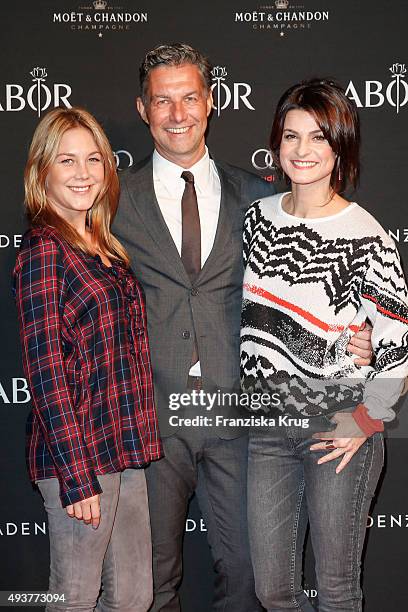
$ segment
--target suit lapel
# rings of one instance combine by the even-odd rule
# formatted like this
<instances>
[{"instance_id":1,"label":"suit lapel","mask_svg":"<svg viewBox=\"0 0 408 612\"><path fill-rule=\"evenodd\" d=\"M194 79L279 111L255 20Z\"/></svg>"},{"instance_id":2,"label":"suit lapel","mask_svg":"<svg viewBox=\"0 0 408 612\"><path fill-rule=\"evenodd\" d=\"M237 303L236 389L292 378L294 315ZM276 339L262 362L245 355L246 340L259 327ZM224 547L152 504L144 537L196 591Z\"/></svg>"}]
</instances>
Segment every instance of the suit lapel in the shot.
<instances>
[{"instance_id":1,"label":"suit lapel","mask_svg":"<svg viewBox=\"0 0 408 612\"><path fill-rule=\"evenodd\" d=\"M225 244L229 241L233 224L237 209L236 202L240 200L240 191L239 182L236 180L220 166L216 164L218 174L220 179L221 187L221 194L220 209L216 233L213 246L211 251L197 279L197 284L205 278L207 270L217 265L216 262L217 258L225 248Z\"/></svg>"},{"instance_id":2,"label":"suit lapel","mask_svg":"<svg viewBox=\"0 0 408 612\"><path fill-rule=\"evenodd\" d=\"M155 195L153 180L153 171L152 158L150 157L130 174L128 181L128 187L133 205L151 238L155 241L166 258L172 263L172 268L186 285L192 285L186 272L175 244L162 214ZM216 261L225 248L225 244L229 241L237 210L236 203L240 201L241 193L239 181L217 164L216 165L221 185L221 194L220 209L216 233L212 249L196 281L197 285L204 280L207 270L217 266Z\"/></svg>"},{"instance_id":3,"label":"suit lapel","mask_svg":"<svg viewBox=\"0 0 408 612\"><path fill-rule=\"evenodd\" d=\"M153 179L153 171L152 158L150 157L145 164L140 167L129 177L128 184L129 191L134 207L139 214L141 220L152 239L156 242L163 254L172 264L172 268L178 275L182 277L183 282L190 284L188 276L183 265L179 254L170 232L161 212L155 193Z\"/></svg>"}]
</instances>

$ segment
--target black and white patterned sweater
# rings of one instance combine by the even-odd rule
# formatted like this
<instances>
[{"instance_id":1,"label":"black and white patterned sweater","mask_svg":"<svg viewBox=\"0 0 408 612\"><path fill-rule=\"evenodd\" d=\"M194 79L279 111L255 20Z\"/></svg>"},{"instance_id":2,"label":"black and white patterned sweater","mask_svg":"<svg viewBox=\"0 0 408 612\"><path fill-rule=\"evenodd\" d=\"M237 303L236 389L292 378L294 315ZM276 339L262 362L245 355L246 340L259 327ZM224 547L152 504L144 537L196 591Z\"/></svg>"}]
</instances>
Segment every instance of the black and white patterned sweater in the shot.
<instances>
[{"instance_id":1,"label":"black and white patterned sweater","mask_svg":"<svg viewBox=\"0 0 408 612\"><path fill-rule=\"evenodd\" d=\"M395 244L371 214L354 202L336 215L308 220L288 214L280 207L284 193L253 202L247 212L244 225L244 279L241 342L241 379L243 389L250 392L280 389L287 401L283 409L310 416L333 412L341 407L352 407L363 401L371 418L389 421L395 417L392 407L399 398L404 380L408 373L408 301L407 288ZM367 317L373 323L372 342L376 358L374 367L357 367L347 349L349 338L360 329Z\"/></svg>"}]
</instances>

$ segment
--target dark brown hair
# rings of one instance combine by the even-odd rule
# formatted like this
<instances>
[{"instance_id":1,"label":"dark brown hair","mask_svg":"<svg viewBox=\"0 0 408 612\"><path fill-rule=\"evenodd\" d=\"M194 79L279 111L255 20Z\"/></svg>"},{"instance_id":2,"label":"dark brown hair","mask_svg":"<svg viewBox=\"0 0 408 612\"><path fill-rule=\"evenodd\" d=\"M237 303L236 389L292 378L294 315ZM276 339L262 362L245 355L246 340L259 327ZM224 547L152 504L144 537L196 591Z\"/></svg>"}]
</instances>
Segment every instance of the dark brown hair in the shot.
<instances>
[{"instance_id":1,"label":"dark brown hair","mask_svg":"<svg viewBox=\"0 0 408 612\"><path fill-rule=\"evenodd\" d=\"M315 78L295 85L288 89L279 100L275 113L270 139L270 146L275 166L281 170L279 153L286 115L290 110L301 109L311 114L326 138L336 156L336 160L331 177L330 184L335 193L343 193L348 183L356 188L360 169L359 155L360 143L360 130L359 119L355 105L347 98L343 88L331 80Z\"/></svg>"},{"instance_id":2,"label":"dark brown hair","mask_svg":"<svg viewBox=\"0 0 408 612\"><path fill-rule=\"evenodd\" d=\"M185 64L191 64L197 66L203 80L203 85L208 92L211 86L211 65L207 57L189 45L184 43L174 43L172 44L162 44L157 46L146 54L140 66L139 71L141 94L143 104L147 103L147 87L149 75L152 70L159 66L179 66Z\"/></svg>"}]
</instances>

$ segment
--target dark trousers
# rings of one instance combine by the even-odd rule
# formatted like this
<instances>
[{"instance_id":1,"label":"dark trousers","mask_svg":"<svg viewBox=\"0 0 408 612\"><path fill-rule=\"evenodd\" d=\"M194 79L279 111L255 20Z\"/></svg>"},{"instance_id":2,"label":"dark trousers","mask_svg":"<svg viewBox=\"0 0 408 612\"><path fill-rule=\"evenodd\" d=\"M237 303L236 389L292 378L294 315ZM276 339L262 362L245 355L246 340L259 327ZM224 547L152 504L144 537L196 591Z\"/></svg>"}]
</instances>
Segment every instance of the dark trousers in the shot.
<instances>
[{"instance_id":1,"label":"dark trousers","mask_svg":"<svg viewBox=\"0 0 408 612\"><path fill-rule=\"evenodd\" d=\"M152 464L146 470L153 545L153 564L154 602L150 612L177 612L181 609L178 591L182 576L182 546L189 499L195 491L207 529L208 542L211 548L216 576L213 610L221 612L258 612L262 609L255 595L253 572L250 560L247 523L246 484L248 441L246 436L228 440L221 439L211 430L189 428L180 431L175 435L163 439L165 458Z\"/></svg>"}]
</instances>

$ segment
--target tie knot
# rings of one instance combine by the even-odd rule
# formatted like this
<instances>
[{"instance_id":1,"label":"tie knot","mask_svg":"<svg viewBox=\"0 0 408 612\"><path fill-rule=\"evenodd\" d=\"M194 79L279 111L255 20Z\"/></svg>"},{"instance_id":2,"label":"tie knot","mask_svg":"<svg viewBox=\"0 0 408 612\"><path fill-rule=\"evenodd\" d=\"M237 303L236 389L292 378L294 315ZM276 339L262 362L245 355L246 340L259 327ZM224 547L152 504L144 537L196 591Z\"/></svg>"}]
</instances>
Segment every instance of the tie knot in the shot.
<instances>
[{"instance_id":1,"label":"tie knot","mask_svg":"<svg viewBox=\"0 0 408 612\"><path fill-rule=\"evenodd\" d=\"M187 171L183 171L181 175L181 179L182 178L188 183L190 183L194 184L194 176L191 172Z\"/></svg>"}]
</instances>

